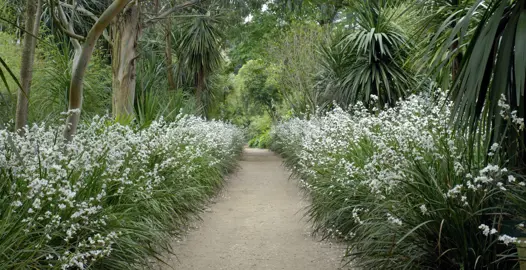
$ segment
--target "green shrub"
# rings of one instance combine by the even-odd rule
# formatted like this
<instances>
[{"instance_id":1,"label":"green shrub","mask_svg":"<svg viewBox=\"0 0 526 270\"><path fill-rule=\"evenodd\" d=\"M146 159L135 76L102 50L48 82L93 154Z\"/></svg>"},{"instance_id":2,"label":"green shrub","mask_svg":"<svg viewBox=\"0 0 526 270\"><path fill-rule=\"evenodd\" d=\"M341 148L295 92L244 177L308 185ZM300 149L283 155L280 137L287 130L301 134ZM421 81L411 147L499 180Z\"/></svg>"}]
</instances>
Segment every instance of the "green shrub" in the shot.
<instances>
[{"instance_id":1,"label":"green shrub","mask_svg":"<svg viewBox=\"0 0 526 270\"><path fill-rule=\"evenodd\" d=\"M247 129L248 138L250 138L248 143L250 147L261 148L268 148L270 141L270 130L272 123L272 119L267 113L262 116L252 117L250 124Z\"/></svg>"}]
</instances>

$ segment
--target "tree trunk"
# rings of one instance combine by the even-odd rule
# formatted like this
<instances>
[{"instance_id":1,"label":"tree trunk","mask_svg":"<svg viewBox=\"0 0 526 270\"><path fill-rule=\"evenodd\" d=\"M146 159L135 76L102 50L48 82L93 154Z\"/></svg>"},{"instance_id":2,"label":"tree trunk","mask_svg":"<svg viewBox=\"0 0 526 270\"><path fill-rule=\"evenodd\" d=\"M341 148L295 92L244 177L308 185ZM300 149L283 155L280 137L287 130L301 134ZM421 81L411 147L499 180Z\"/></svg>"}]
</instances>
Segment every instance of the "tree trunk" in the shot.
<instances>
[{"instance_id":1,"label":"tree trunk","mask_svg":"<svg viewBox=\"0 0 526 270\"><path fill-rule=\"evenodd\" d=\"M455 83L461 70L462 53L458 51L453 60L451 70L452 79L453 83ZM450 51L455 51L459 50L459 43L458 39L459 37L457 35L457 40L455 40L451 46ZM455 7L458 8L459 4L459 0L454 0L450 3ZM457 24L458 18L456 18L453 22L450 28L454 28Z\"/></svg>"},{"instance_id":2,"label":"tree trunk","mask_svg":"<svg viewBox=\"0 0 526 270\"><path fill-rule=\"evenodd\" d=\"M26 27L26 32L24 36L24 40L20 73L20 81L22 88L18 90L15 125L15 129L22 135L25 133L24 128L27 124L29 100L33 70L34 59L37 40L40 24L40 18L42 10L42 0L35 1L33 0L27 0Z\"/></svg>"},{"instance_id":3,"label":"tree trunk","mask_svg":"<svg viewBox=\"0 0 526 270\"><path fill-rule=\"evenodd\" d=\"M134 105L136 81L136 68L135 61L137 57L137 45L140 28L139 20L140 10L138 5L134 4L123 13L118 16L112 27L113 42L114 42L112 54L113 86L113 100L112 104L113 114L116 119L133 117L134 111Z\"/></svg>"},{"instance_id":4,"label":"tree trunk","mask_svg":"<svg viewBox=\"0 0 526 270\"><path fill-rule=\"evenodd\" d=\"M70 81L69 98L68 117L66 121L66 126L64 130L64 137L66 141L71 141L76 132L79 121L82 104L83 87L84 77L90 60L97 41L102 34L104 30L111 22L126 6L131 0L115 0L104 12L95 23L90 30L83 44L79 54L74 61L73 65L71 83Z\"/></svg>"},{"instance_id":5,"label":"tree trunk","mask_svg":"<svg viewBox=\"0 0 526 270\"><path fill-rule=\"evenodd\" d=\"M165 24L165 39L166 43L165 48L166 66L167 72L167 78L169 86L169 90L175 91L177 88L173 73L172 52L172 27L171 25L172 23L170 18L167 18Z\"/></svg>"},{"instance_id":6,"label":"tree trunk","mask_svg":"<svg viewBox=\"0 0 526 270\"><path fill-rule=\"evenodd\" d=\"M453 60L451 69L452 79L453 83L455 83L461 70L462 53L460 52L458 52L455 56ZM459 49L459 42L455 40L451 47L451 51L455 51Z\"/></svg>"},{"instance_id":7,"label":"tree trunk","mask_svg":"<svg viewBox=\"0 0 526 270\"><path fill-rule=\"evenodd\" d=\"M199 114L204 115L204 108L202 100L202 94L205 87L205 75L203 66L201 66L198 72L197 77L196 97L196 103Z\"/></svg>"}]
</instances>

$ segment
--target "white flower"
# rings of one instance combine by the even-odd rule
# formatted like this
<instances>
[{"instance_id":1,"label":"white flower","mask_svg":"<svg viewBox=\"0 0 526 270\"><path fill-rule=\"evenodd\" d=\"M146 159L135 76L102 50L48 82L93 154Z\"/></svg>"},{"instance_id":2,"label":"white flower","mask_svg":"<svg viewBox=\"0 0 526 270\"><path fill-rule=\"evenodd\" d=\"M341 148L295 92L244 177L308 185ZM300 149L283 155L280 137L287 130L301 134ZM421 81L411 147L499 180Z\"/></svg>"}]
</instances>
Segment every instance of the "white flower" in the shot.
<instances>
[{"instance_id":1,"label":"white flower","mask_svg":"<svg viewBox=\"0 0 526 270\"><path fill-rule=\"evenodd\" d=\"M387 217L389 222L396 225L400 226L402 225L402 221L399 219L393 216L389 213L387 213Z\"/></svg>"},{"instance_id":2,"label":"white flower","mask_svg":"<svg viewBox=\"0 0 526 270\"><path fill-rule=\"evenodd\" d=\"M490 229L487 225L483 224L481 224L478 228L483 231L482 233L486 236L488 236L490 233Z\"/></svg>"},{"instance_id":3,"label":"white flower","mask_svg":"<svg viewBox=\"0 0 526 270\"><path fill-rule=\"evenodd\" d=\"M494 152L499 148L499 144L497 143L493 143L491 147L490 148L491 151Z\"/></svg>"},{"instance_id":4,"label":"white flower","mask_svg":"<svg viewBox=\"0 0 526 270\"><path fill-rule=\"evenodd\" d=\"M21 201L17 200L18 201L14 201L10 204L13 206L17 208L22 206L23 204Z\"/></svg>"},{"instance_id":5,"label":"white flower","mask_svg":"<svg viewBox=\"0 0 526 270\"><path fill-rule=\"evenodd\" d=\"M501 190L505 191L508 190L504 187L502 182L498 182L497 184L497 188L498 186Z\"/></svg>"},{"instance_id":6,"label":"white flower","mask_svg":"<svg viewBox=\"0 0 526 270\"><path fill-rule=\"evenodd\" d=\"M503 242L503 243L507 245L511 243L520 243L520 242L516 237L512 237L504 234L498 237L498 240Z\"/></svg>"},{"instance_id":7,"label":"white flower","mask_svg":"<svg viewBox=\"0 0 526 270\"><path fill-rule=\"evenodd\" d=\"M462 190L462 185L456 185L456 186L448 191L446 196L452 198L450 197L455 197L455 196L460 194Z\"/></svg>"},{"instance_id":8,"label":"white flower","mask_svg":"<svg viewBox=\"0 0 526 270\"><path fill-rule=\"evenodd\" d=\"M426 204L422 204L420 207L420 210L423 215L427 215L428 213L428 211L425 205Z\"/></svg>"}]
</instances>

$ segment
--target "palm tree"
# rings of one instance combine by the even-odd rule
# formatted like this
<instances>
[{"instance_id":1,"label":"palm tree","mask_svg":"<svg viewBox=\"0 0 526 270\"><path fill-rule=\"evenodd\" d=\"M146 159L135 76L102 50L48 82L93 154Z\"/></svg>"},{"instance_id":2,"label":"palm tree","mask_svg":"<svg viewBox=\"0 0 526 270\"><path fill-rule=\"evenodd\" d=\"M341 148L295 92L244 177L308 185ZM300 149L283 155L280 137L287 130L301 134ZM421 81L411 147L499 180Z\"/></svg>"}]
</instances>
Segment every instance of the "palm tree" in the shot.
<instances>
[{"instance_id":1,"label":"palm tree","mask_svg":"<svg viewBox=\"0 0 526 270\"><path fill-rule=\"evenodd\" d=\"M201 112L205 111L203 107L203 93L206 89L206 80L212 73L220 67L223 59L221 52L221 43L223 36L220 26L220 17L217 15L213 15L209 12L205 15L197 15L190 20L186 20L181 27L182 36L178 48L178 58L180 62L180 69L182 67L193 76L195 84L195 92L198 108Z\"/></svg>"}]
</instances>

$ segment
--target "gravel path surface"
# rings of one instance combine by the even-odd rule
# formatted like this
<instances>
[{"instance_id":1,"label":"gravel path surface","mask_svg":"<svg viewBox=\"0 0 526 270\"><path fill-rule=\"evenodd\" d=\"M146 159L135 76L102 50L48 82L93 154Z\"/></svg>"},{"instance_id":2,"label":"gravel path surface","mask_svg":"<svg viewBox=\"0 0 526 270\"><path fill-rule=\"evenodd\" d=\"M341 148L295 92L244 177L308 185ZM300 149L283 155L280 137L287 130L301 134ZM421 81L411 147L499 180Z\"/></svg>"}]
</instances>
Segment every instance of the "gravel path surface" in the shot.
<instances>
[{"instance_id":1,"label":"gravel path surface","mask_svg":"<svg viewBox=\"0 0 526 270\"><path fill-rule=\"evenodd\" d=\"M344 252L341 246L318 241L311 236L304 214L306 204L296 183L288 179L290 175L281 165L282 160L276 155L266 150L246 149L241 162L241 169L229 178L223 192L203 215L203 221L182 240L174 244L175 256L168 258L168 266L163 266L162 269L192 270L275 270L279 269L290 270L339 270L341 256Z\"/></svg>"}]
</instances>

